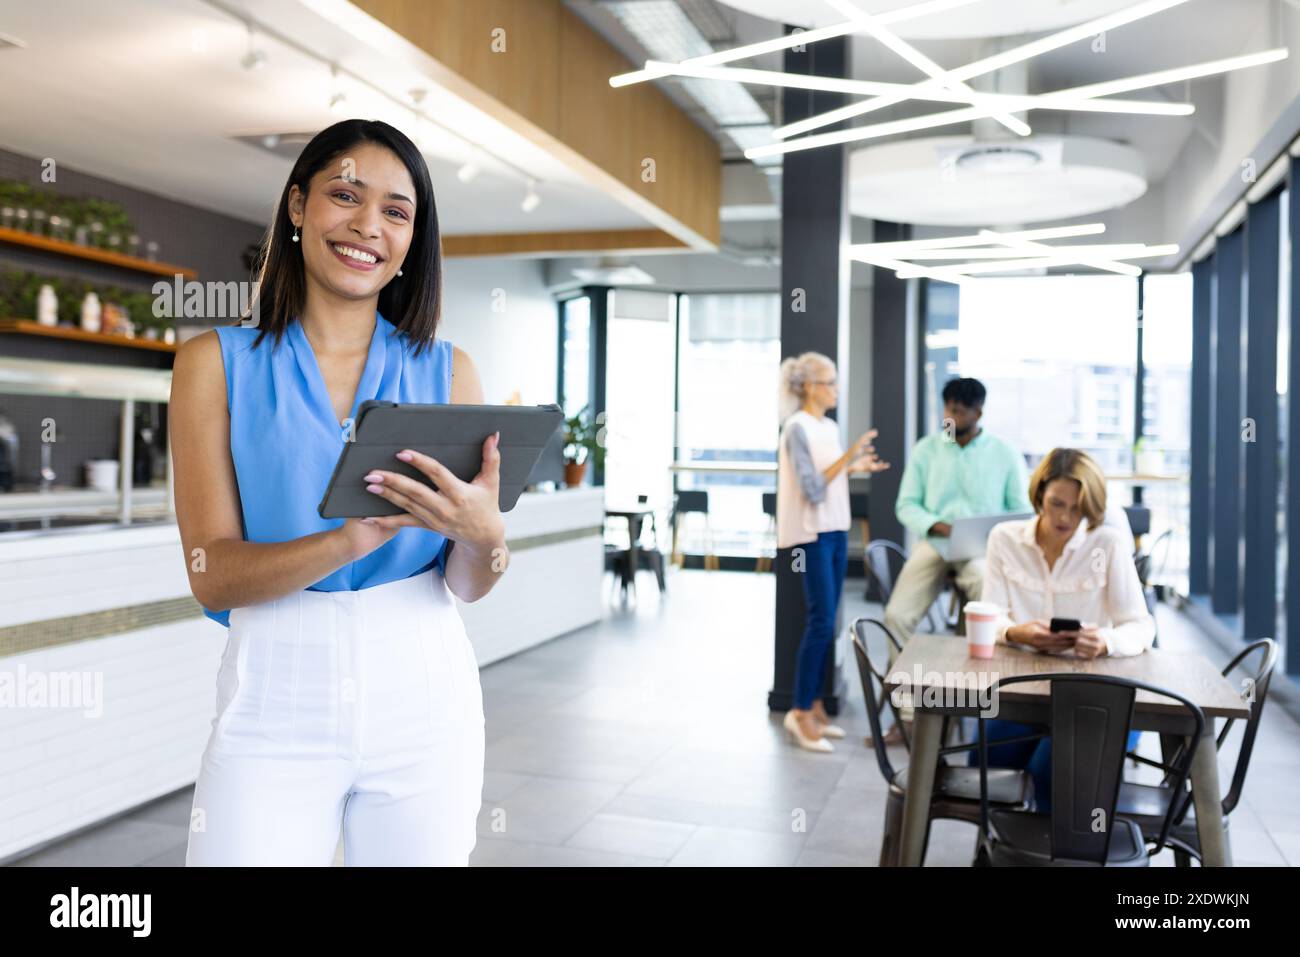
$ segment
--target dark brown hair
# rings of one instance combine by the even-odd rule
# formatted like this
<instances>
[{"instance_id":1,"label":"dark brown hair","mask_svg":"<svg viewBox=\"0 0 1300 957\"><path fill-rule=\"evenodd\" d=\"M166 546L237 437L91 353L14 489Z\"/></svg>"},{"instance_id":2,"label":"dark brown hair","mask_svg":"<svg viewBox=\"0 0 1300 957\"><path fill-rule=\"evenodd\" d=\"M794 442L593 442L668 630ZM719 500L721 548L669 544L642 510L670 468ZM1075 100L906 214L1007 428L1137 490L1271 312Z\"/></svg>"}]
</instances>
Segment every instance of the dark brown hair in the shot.
<instances>
[{"instance_id":1,"label":"dark brown hair","mask_svg":"<svg viewBox=\"0 0 1300 957\"><path fill-rule=\"evenodd\" d=\"M260 332L253 343L255 348L269 332L277 345L289 324L301 315L306 299L305 268L300 244L292 242L294 227L288 211L291 188L295 185L306 195L313 177L337 158L361 144L370 143L389 149L405 166L415 186L415 214L412 239L402 268L403 276L390 281L379 293L378 311L409 339L417 356L432 344L441 315L442 254L440 233L431 179L424 158L413 142L399 130L383 121L350 119L332 125L314 136L299 155L284 187L271 224L262 243L255 270L258 282L257 305Z\"/></svg>"}]
</instances>

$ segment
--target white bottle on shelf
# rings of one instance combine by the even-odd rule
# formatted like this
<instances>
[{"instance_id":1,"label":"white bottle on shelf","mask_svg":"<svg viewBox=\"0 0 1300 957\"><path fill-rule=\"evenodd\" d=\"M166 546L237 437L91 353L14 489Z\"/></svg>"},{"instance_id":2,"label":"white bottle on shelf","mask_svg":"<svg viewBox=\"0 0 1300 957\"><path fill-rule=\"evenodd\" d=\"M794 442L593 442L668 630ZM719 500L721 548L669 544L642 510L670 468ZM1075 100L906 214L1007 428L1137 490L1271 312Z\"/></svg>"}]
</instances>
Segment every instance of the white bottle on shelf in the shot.
<instances>
[{"instance_id":1,"label":"white bottle on shelf","mask_svg":"<svg viewBox=\"0 0 1300 957\"><path fill-rule=\"evenodd\" d=\"M101 330L101 306L97 294L92 291L87 293L81 308L81 327L84 331L97 332Z\"/></svg>"},{"instance_id":2,"label":"white bottle on shelf","mask_svg":"<svg viewBox=\"0 0 1300 957\"><path fill-rule=\"evenodd\" d=\"M57 326L58 320L58 299L51 286L47 284L41 286L37 299L37 322L43 326Z\"/></svg>"}]
</instances>

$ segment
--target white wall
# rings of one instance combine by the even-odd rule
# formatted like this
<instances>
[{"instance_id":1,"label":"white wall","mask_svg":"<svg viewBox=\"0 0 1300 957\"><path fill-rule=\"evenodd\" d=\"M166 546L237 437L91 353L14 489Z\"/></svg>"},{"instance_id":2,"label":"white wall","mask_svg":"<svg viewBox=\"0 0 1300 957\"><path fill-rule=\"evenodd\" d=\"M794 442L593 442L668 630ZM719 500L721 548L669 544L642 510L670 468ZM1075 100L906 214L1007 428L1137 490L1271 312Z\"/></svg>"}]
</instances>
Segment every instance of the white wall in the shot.
<instances>
[{"instance_id":1,"label":"white wall","mask_svg":"<svg viewBox=\"0 0 1300 957\"><path fill-rule=\"evenodd\" d=\"M542 261L535 259L488 257L483 258L448 258L444 260L444 291L440 335L466 351L474 361L482 380L486 403L501 404L517 389L524 404L556 402L557 338L557 306L545 287Z\"/></svg>"}]
</instances>

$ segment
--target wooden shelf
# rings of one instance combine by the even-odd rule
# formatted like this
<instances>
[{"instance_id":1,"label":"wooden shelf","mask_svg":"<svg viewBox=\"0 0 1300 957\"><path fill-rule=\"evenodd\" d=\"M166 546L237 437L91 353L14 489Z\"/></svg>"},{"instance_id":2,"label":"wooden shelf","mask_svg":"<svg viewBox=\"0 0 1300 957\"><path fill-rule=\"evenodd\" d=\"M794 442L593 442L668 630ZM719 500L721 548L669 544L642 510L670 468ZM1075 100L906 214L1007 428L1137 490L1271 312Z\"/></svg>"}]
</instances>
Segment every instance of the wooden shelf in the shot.
<instances>
[{"instance_id":1,"label":"wooden shelf","mask_svg":"<svg viewBox=\"0 0 1300 957\"><path fill-rule=\"evenodd\" d=\"M124 254L11 229L0 227L0 242L84 260L105 264L152 275L171 277L179 273L187 280L196 279L198 274L195 270L160 262L155 262Z\"/></svg>"},{"instance_id":2,"label":"wooden shelf","mask_svg":"<svg viewBox=\"0 0 1300 957\"><path fill-rule=\"evenodd\" d=\"M176 353L178 344L169 344L160 340L152 340L136 337L88 331L73 327L59 326L52 327L42 325L32 320L20 319L0 319L0 333L14 333L44 336L116 346Z\"/></svg>"}]
</instances>

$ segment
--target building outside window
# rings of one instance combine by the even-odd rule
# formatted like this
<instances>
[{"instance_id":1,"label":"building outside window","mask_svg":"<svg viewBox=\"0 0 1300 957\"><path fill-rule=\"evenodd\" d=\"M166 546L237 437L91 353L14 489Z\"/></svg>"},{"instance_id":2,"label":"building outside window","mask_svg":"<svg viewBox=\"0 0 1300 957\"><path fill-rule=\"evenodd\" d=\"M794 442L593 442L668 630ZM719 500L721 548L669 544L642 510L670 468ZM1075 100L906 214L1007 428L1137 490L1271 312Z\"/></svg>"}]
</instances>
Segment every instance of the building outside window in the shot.
<instances>
[{"instance_id":1,"label":"building outside window","mask_svg":"<svg viewBox=\"0 0 1300 957\"><path fill-rule=\"evenodd\" d=\"M755 471L737 472L679 471L678 489L709 492L709 522L714 554L756 556L775 544L767 541L770 519L762 512L762 492L775 492L775 479L780 351L780 299L776 292L683 295L679 336L679 375L678 462L697 466L737 466ZM691 516L684 521L681 548L690 554L704 553L710 545L701 516Z\"/></svg>"}]
</instances>

